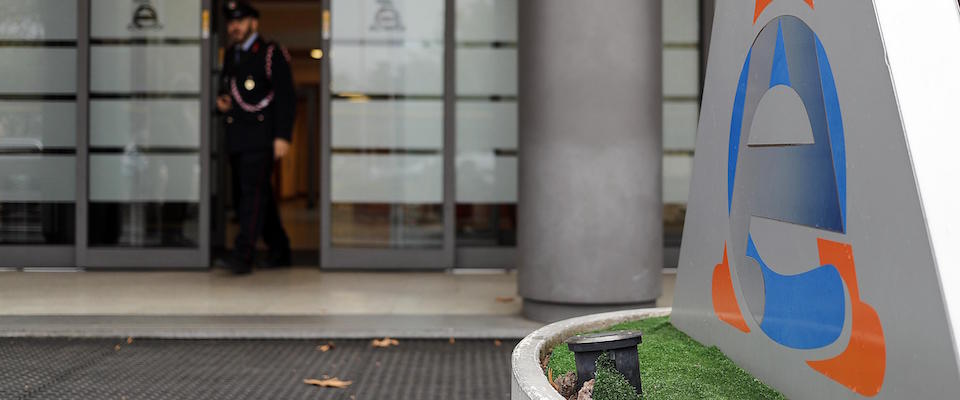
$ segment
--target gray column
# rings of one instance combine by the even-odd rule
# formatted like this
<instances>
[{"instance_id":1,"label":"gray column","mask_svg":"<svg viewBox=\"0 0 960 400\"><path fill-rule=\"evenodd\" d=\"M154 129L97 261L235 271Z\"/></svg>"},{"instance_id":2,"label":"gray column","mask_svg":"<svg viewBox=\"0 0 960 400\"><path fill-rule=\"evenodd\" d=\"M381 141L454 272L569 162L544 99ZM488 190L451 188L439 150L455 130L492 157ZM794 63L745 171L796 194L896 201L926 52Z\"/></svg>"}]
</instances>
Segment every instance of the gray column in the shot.
<instances>
[{"instance_id":1,"label":"gray column","mask_svg":"<svg viewBox=\"0 0 960 400\"><path fill-rule=\"evenodd\" d=\"M520 294L524 299L524 314L530 319L549 321L595 312L652 305L661 292L662 245L662 63L661 0L523 0L519 2L519 58L520 182L518 252Z\"/></svg>"}]
</instances>

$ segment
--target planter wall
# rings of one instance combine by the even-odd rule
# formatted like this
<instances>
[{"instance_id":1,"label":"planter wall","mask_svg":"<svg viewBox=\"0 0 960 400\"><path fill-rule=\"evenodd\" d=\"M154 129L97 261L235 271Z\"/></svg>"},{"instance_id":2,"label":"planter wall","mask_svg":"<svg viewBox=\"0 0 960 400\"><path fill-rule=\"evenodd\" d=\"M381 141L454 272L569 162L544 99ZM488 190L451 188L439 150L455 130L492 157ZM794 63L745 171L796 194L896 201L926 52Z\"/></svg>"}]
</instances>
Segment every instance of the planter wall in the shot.
<instances>
[{"instance_id":1,"label":"planter wall","mask_svg":"<svg viewBox=\"0 0 960 400\"><path fill-rule=\"evenodd\" d=\"M512 355L511 400L564 400L549 382L540 365L541 358L557 344L578 333L602 329L616 324L653 317L665 316L671 314L671 308L650 308L597 314L574 318L554 323L541 328L527 336L516 346Z\"/></svg>"}]
</instances>

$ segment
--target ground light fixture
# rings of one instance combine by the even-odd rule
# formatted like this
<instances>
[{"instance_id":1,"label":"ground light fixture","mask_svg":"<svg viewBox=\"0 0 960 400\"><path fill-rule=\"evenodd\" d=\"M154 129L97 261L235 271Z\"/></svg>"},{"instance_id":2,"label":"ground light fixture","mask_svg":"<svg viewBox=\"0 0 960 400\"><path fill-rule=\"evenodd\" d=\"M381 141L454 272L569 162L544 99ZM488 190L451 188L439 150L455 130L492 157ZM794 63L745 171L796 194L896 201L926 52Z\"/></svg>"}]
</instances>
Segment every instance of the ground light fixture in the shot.
<instances>
[{"instance_id":1,"label":"ground light fixture","mask_svg":"<svg viewBox=\"0 0 960 400\"><path fill-rule=\"evenodd\" d=\"M642 335L640 331L618 331L578 335L565 340L569 349L574 353L577 373L577 391L589 380L594 379L596 371L596 361L602 353L607 352L614 363L616 368L634 388L638 394L642 394L637 346L642 342Z\"/></svg>"}]
</instances>

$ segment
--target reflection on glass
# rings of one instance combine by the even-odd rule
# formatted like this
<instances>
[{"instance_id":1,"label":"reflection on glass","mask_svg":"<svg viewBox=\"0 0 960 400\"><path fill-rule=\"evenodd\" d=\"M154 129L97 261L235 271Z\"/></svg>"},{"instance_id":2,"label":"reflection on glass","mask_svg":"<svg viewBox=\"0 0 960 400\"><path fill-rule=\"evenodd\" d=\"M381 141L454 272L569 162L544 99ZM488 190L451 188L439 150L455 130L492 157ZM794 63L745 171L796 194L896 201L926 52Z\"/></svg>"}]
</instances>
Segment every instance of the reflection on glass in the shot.
<instances>
[{"instance_id":1,"label":"reflection on glass","mask_svg":"<svg viewBox=\"0 0 960 400\"><path fill-rule=\"evenodd\" d=\"M512 204L458 204L456 208L457 227L457 246L462 247L485 247L516 246L516 203Z\"/></svg>"},{"instance_id":2,"label":"reflection on glass","mask_svg":"<svg viewBox=\"0 0 960 400\"><path fill-rule=\"evenodd\" d=\"M0 204L0 245L56 244L72 244L74 240L74 205L65 203L13 203L5 202Z\"/></svg>"},{"instance_id":3,"label":"reflection on glass","mask_svg":"<svg viewBox=\"0 0 960 400\"><path fill-rule=\"evenodd\" d=\"M331 209L331 245L337 247L414 248L441 248L443 244L443 87L444 0L333 0L332 11L335 21L330 53L332 102Z\"/></svg>"},{"instance_id":4,"label":"reflection on glass","mask_svg":"<svg viewBox=\"0 0 960 400\"><path fill-rule=\"evenodd\" d=\"M89 209L90 222L89 233L89 242L92 247L196 247L198 243L198 207L196 203L175 202L155 203L91 203Z\"/></svg>"},{"instance_id":5,"label":"reflection on glass","mask_svg":"<svg viewBox=\"0 0 960 400\"><path fill-rule=\"evenodd\" d=\"M332 245L338 247L385 247L411 249L418 248L437 248L443 245L443 204L421 205L334 203L331 208L331 221Z\"/></svg>"}]
</instances>

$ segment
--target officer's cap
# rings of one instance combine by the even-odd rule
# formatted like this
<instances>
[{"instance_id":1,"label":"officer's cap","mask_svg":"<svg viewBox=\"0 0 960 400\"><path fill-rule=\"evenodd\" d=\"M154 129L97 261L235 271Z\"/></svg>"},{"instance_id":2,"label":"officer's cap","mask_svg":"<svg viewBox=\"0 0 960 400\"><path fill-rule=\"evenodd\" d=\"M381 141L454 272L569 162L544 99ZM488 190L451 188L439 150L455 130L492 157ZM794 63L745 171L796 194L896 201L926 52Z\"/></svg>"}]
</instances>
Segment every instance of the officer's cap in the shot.
<instances>
[{"instance_id":1,"label":"officer's cap","mask_svg":"<svg viewBox=\"0 0 960 400\"><path fill-rule=\"evenodd\" d=\"M241 19L248 17L258 18L260 13L246 1L242 0L228 0L224 6L224 14L227 21Z\"/></svg>"}]
</instances>

